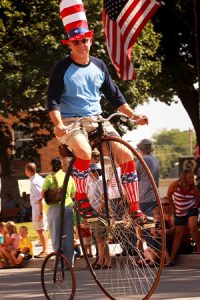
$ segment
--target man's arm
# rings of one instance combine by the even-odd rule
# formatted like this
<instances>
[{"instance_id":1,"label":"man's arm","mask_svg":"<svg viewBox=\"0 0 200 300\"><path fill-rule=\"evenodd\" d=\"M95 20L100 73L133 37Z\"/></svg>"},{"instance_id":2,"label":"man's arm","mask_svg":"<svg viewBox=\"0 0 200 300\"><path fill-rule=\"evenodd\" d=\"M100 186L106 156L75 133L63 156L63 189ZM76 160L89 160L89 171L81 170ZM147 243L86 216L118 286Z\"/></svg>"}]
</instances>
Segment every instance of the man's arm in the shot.
<instances>
[{"instance_id":1,"label":"man's arm","mask_svg":"<svg viewBox=\"0 0 200 300\"><path fill-rule=\"evenodd\" d=\"M39 201L38 199L39 210L40 214L39 212L38 221L44 220L43 219L43 214L44 216L43 207L43 199L42 197Z\"/></svg>"},{"instance_id":2,"label":"man's arm","mask_svg":"<svg viewBox=\"0 0 200 300\"><path fill-rule=\"evenodd\" d=\"M124 104L119 107L118 106L118 111L125 114L130 118L133 120L134 120L140 125L148 125L148 118L146 116L140 115L136 115L133 110L129 105L130 104L126 103Z\"/></svg>"},{"instance_id":3,"label":"man's arm","mask_svg":"<svg viewBox=\"0 0 200 300\"><path fill-rule=\"evenodd\" d=\"M63 123L60 112L59 110L53 110L49 112L49 114L50 118L53 123L55 127L54 131L56 136L60 137L63 136L66 132L66 128Z\"/></svg>"}]
</instances>

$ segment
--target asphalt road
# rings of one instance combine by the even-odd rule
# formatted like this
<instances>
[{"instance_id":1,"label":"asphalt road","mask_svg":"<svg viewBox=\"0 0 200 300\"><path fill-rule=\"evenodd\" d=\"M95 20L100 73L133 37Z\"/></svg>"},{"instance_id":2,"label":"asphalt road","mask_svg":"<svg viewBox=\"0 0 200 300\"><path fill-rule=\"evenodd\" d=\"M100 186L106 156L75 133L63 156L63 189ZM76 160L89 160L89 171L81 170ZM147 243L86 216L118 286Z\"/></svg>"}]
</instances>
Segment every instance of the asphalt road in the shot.
<instances>
[{"instance_id":1,"label":"asphalt road","mask_svg":"<svg viewBox=\"0 0 200 300\"><path fill-rule=\"evenodd\" d=\"M200 274L200 264L195 268L177 266L169 267L164 269L161 279L155 293L150 299L163 300L175 299L184 300L200 300L200 286L199 282ZM6 300L45 300L40 283L40 268L25 268L23 269L9 269L0 271L0 300ZM75 300L103 300L107 299L93 280L88 270L77 270L76 273L77 288Z\"/></svg>"}]
</instances>

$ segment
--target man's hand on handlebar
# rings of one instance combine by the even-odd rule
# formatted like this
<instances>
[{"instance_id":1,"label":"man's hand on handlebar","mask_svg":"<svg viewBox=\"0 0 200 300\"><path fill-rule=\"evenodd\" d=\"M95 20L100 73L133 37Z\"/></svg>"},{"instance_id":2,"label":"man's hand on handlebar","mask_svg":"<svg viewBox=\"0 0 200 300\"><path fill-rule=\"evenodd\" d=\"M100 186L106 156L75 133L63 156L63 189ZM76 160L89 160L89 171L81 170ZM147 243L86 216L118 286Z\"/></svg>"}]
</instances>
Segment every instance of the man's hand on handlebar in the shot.
<instances>
[{"instance_id":1,"label":"man's hand on handlebar","mask_svg":"<svg viewBox=\"0 0 200 300\"><path fill-rule=\"evenodd\" d=\"M148 118L146 116L142 115L135 115L134 113L134 115L131 119L135 121L138 125L148 125Z\"/></svg>"},{"instance_id":2,"label":"man's hand on handlebar","mask_svg":"<svg viewBox=\"0 0 200 300\"><path fill-rule=\"evenodd\" d=\"M54 132L57 137L61 137L66 134L67 130L66 126L62 125L57 125L56 127L55 125Z\"/></svg>"}]
</instances>

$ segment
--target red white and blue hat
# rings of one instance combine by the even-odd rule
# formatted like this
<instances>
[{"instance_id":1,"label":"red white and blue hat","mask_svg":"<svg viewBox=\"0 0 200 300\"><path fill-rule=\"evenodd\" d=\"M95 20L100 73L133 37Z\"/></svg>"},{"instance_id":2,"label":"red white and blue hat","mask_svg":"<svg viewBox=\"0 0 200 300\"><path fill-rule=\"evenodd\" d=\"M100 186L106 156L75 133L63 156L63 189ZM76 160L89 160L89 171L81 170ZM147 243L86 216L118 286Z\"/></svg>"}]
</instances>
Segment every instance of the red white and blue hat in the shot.
<instances>
[{"instance_id":1,"label":"red white and blue hat","mask_svg":"<svg viewBox=\"0 0 200 300\"><path fill-rule=\"evenodd\" d=\"M68 37L68 39L60 41L64 44L66 44L70 41L71 41L82 38L83 37L93 37L93 30L89 30L85 12L82 0L61 0L60 3L60 16L62 20L64 27Z\"/></svg>"}]
</instances>

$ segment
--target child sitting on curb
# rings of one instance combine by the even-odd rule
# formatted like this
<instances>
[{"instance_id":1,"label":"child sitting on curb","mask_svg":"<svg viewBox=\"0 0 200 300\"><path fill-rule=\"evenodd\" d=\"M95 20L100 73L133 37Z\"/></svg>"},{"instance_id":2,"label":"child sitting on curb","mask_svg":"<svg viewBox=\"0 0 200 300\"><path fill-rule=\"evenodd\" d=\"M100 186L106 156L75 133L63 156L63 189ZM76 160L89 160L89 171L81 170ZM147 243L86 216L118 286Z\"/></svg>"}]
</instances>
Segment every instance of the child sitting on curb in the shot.
<instances>
[{"instance_id":1,"label":"child sitting on curb","mask_svg":"<svg viewBox=\"0 0 200 300\"><path fill-rule=\"evenodd\" d=\"M20 241L18 250L14 250L11 252L11 256L16 266L20 266L23 262L32 258L33 254L33 248L32 243L29 238L28 235L28 228L25 226L20 226L19 231L20 234L22 238Z\"/></svg>"}]
</instances>

